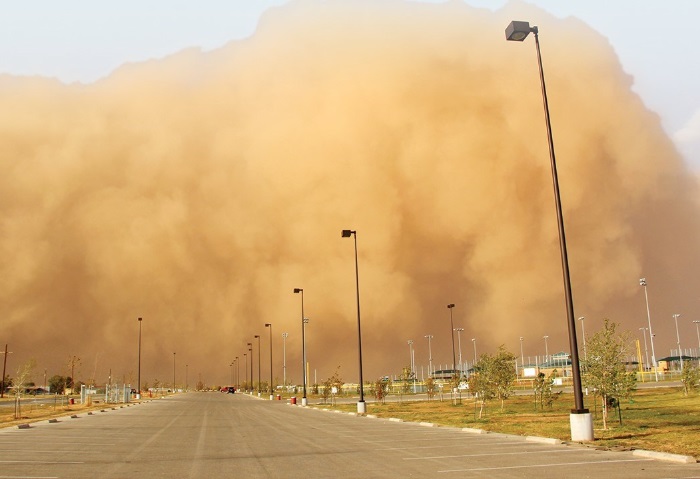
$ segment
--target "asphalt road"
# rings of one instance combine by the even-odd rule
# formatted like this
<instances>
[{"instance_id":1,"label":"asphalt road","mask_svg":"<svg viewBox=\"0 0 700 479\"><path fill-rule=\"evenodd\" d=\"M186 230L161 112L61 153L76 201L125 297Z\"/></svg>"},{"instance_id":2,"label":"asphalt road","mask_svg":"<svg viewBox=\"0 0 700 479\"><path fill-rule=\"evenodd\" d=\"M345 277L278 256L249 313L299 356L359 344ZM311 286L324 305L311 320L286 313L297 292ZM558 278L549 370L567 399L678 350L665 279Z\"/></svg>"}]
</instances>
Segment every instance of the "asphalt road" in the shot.
<instances>
[{"instance_id":1,"label":"asphalt road","mask_svg":"<svg viewBox=\"0 0 700 479\"><path fill-rule=\"evenodd\" d=\"M235 477L246 478L382 478L411 477L522 478L535 476L539 479L568 477L587 478L700 478L700 464L675 464L636 456L629 452L600 451L587 447L550 444L528 441L524 438L494 434L474 434L460 430L336 413L289 405L281 401L267 401L240 394L189 393L132 406L62 418L56 424L44 421L26 429L11 428L0 430L0 478L123 478L142 477L193 478Z\"/></svg>"}]
</instances>

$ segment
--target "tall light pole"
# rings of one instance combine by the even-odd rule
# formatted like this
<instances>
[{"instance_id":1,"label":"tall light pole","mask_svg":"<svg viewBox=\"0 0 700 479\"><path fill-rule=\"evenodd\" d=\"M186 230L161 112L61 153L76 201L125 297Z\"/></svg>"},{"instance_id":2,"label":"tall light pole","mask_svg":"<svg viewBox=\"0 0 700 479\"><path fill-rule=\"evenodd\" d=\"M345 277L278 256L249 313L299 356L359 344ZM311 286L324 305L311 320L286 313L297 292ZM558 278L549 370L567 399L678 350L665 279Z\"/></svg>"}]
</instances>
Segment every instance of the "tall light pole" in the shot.
<instances>
[{"instance_id":1,"label":"tall light pole","mask_svg":"<svg viewBox=\"0 0 700 479\"><path fill-rule=\"evenodd\" d=\"M647 345L646 334L646 330L649 328L643 327L638 329L643 331L644 343L645 353L646 363L645 372L649 366L649 359Z\"/></svg>"},{"instance_id":2,"label":"tall light pole","mask_svg":"<svg viewBox=\"0 0 700 479\"><path fill-rule=\"evenodd\" d=\"M432 335L426 335L424 336L427 340L428 338L429 350L429 377L432 376L433 370L432 361L432 357L431 340L432 340L434 336Z\"/></svg>"},{"instance_id":3,"label":"tall light pole","mask_svg":"<svg viewBox=\"0 0 700 479\"><path fill-rule=\"evenodd\" d=\"M538 30L536 26L530 27L529 22L512 21L506 29L506 39L510 41L523 41L530 33L534 33L538 63L550 157L551 168L559 234L561 259L567 316L567 320L571 357L575 406L570 415L570 424L572 440L593 440L593 427L592 418L588 410L584 407L576 333L574 312L565 233L554 147L545 81L538 35Z\"/></svg>"},{"instance_id":4,"label":"tall light pole","mask_svg":"<svg viewBox=\"0 0 700 479\"><path fill-rule=\"evenodd\" d=\"M476 342L476 338L472 338L474 353L474 366L477 362L477 357Z\"/></svg>"},{"instance_id":5,"label":"tall light pole","mask_svg":"<svg viewBox=\"0 0 700 479\"><path fill-rule=\"evenodd\" d=\"M141 341L142 319L140 316L138 319L139 328L138 347L138 365L137 382L138 380L137 398L140 399L141 395Z\"/></svg>"},{"instance_id":6,"label":"tall light pole","mask_svg":"<svg viewBox=\"0 0 700 479\"><path fill-rule=\"evenodd\" d=\"M261 362L260 339L260 335L255 335L254 338L258 340L258 393L258 397L260 396L261 390Z\"/></svg>"},{"instance_id":7,"label":"tall light pole","mask_svg":"<svg viewBox=\"0 0 700 479\"><path fill-rule=\"evenodd\" d=\"M696 355L698 357L700 357L700 320L694 320L692 321L696 326L696 332L698 340L698 351Z\"/></svg>"},{"instance_id":8,"label":"tall light pole","mask_svg":"<svg viewBox=\"0 0 700 479\"><path fill-rule=\"evenodd\" d=\"M230 383L233 387L234 381L234 372L233 365L234 367L234 362L233 360L230 364Z\"/></svg>"},{"instance_id":9,"label":"tall light pole","mask_svg":"<svg viewBox=\"0 0 700 479\"><path fill-rule=\"evenodd\" d=\"M247 391L248 385L248 353L243 353L244 359L244 365L245 383L244 381L246 391Z\"/></svg>"},{"instance_id":10,"label":"tall light pole","mask_svg":"<svg viewBox=\"0 0 700 479\"><path fill-rule=\"evenodd\" d=\"M548 340L549 336L548 335L544 335L543 337L545 344L545 362L548 361L549 354L548 353Z\"/></svg>"},{"instance_id":11,"label":"tall light pole","mask_svg":"<svg viewBox=\"0 0 700 479\"><path fill-rule=\"evenodd\" d=\"M680 315L681 314L673 314L673 318L674 318L677 336L677 344L678 352L680 360L680 368L682 372L683 370L683 354L681 350L679 333L678 322L677 320Z\"/></svg>"},{"instance_id":12,"label":"tall light pole","mask_svg":"<svg viewBox=\"0 0 700 479\"><path fill-rule=\"evenodd\" d=\"M306 361L305 338L305 329L306 319L304 315L304 292L303 288L294 288L293 292L296 294L301 293L301 308L302 330L302 366L303 388L302 406L307 406L307 389L306 366Z\"/></svg>"},{"instance_id":13,"label":"tall light pole","mask_svg":"<svg viewBox=\"0 0 700 479\"><path fill-rule=\"evenodd\" d=\"M175 358L176 354L177 353L173 352L173 391L172 391L174 395L175 391L175 381L176 369L176 365Z\"/></svg>"},{"instance_id":14,"label":"tall light pole","mask_svg":"<svg viewBox=\"0 0 700 479\"><path fill-rule=\"evenodd\" d=\"M234 384L233 384L237 391L239 388L239 384L240 380L239 373L239 369L240 363L238 355L235 359L236 368L235 371Z\"/></svg>"},{"instance_id":15,"label":"tall light pole","mask_svg":"<svg viewBox=\"0 0 700 479\"><path fill-rule=\"evenodd\" d=\"M283 332L285 333L282 333L283 343L283 384L285 388L287 384L286 379L286 340L289 335L287 332Z\"/></svg>"},{"instance_id":16,"label":"tall light pole","mask_svg":"<svg viewBox=\"0 0 700 479\"><path fill-rule=\"evenodd\" d=\"M415 386L414 364L413 359L414 355L413 354L413 347L414 341L412 340L408 340L407 343L409 347L409 362L411 375L413 378L414 394L416 393Z\"/></svg>"},{"instance_id":17,"label":"tall light pole","mask_svg":"<svg viewBox=\"0 0 700 479\"><path fill-rule=\"evenodd\" d=\"M252 343L247 343L250 362L250 389L251 395L254 390L253 385L253 354Z\"/></svg>"},{"instance_id":18,"label":"tall light pole","mask_svg":"<svg viewBox=\"0 0 700 479\"><path fill-rule=\"evenodd\" d=\"M357 319L358 325L358 346L359 368L360 396L357 406L357 410L359 414L364 414L366 411L366 405L364 399L363 374L362 359L362 340L361 331L360 308L359 285L359 273L357 247L357 235L355 230L346 229L341 231L341 237L345 238L353 236L354 240L356 283Z\"/></svg>"},{"instance_id":19,"label":"tall light pole","mask_svg":"<svg viewBox=\"0 0 700 479\"><path fill-rule=\"evenodd\" d=\"M650 341L652 352L652 366L654 370L655 376L655 381L658 382L658 371L655 353L653 337L654 339L653 331L651 325L650 312L647 289L647 283L645 278L640 278L639 283L644 288L646 307L647 311L648 325Z\"/></svg>"},{"instance_id":20,"label":"tall light pole","mask_svg":"<svg viewBox=\"0 0 700 479\"><path fill-rule=\"evenodd\" d=\"M450 332L452 348L453 358L452 368L453 370L453 375L456 368L455 369L456 360L455 350L454 335L454 331L453 318L452 311L455 306L456 305L452 303L447 305L448 310L449 308L450 316Z\"/></svg>"},{"instance_id":21,"label":"tall light pole","mask_svg":"<svg viewBox=\"0 0 700 479\"><path fill-rule=\"evenodd\" d=\"M464 331L464 328L456 328L453 330L457 331L458 335L458 343L459 359L460 369L459 367L460 373L460 377L464 375L463 366L462 354L461 345L461 332Z\"/></svg>"},{"instance_id":22,"label":"tall light pole","mask_svg":"<svg viewBox=\"0 0 700 479\"><path fill-rule=\"evenodd\" d=\"M185 385L185 392L187 392L188 388L188 364L186 364L186 368Z\"/></svg>"},{"instance_id":23,"label":"tall light pole","mask_svg":"<svg viewBox=\"0 0 700 479\"><path fill-rule=\"evenodd\" d=\"M585 316L584 318L583 316L578 318L579 321L581 321L582 331L583 340L584 354L584 360L587 360L587 350L586 343L585 326L585 322L584 324Z\"/></svg>"},{"instance_id":24,"label":"tall light pole","mask_svg":"<svg viewBox=\"0 0 700 479\"><path fill-rule=\"evenodd\" d=\"M524 372L524 358L523 347L523 343L524 337L521 336L519 339L520 340L521 358L521 366L523 369Z\"/></svg>"},{"instance_id":25,"label":"tall light pole","mask_svg":"<svg viewBox=\"0 0 700 479\"><path fill-rule=\"evenodd\" d=\"M272 324L270 323L265 323L265 327L269 328L270 355L270 383L269 387L270 391L270 400L273 400L273 368L272 363L273 365L272 346Z\"/></svg>"}]
</instances>

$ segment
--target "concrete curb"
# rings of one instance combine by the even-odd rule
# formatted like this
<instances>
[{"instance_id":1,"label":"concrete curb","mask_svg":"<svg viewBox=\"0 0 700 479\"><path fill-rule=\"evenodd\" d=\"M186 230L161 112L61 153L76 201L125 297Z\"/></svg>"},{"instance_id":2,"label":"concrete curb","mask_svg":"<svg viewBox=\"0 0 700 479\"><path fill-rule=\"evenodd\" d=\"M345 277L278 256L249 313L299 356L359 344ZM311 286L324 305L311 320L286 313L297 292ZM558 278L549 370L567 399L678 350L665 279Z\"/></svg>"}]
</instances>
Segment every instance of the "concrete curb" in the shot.
<instances>
[{"instance_id":1,"label":"concrete curb","mask_svg":"<svg viewBox=\"0 0 700 479\"><path fill-rule=\"evenodd\" d=\"M398 418L389 418L388 421L393 422L405 422L402 419Z\"/></svg>"},{"instance_id":2,"label":"concrete curb","mask_svg":"<svg viewBox=\"0 0 700 479\"><path fill-rule=\"evenodd\" d=\"M563 443L564 442L560 440L555 438L549 438L533 436L528 436L524 439L528 442L534 442L538 443L554 445L558 445Z\"/></svg>"},{"instance_id":3,"label":"concrete curb","mask_svg":"<svg viewBox=\"0 0 700 479\"><path fill-rule=\"evenodd\" d=\"M653 451L643 450L634 450L632 453L633 456L637 456L649 458L659 460L672 462L689 464L693 464L697 462L693 456L689 456L676 454Z\"/></svg>"},{"instance_id":4,"label":"concrete curb","mask_svg":"<svg viewBox=\"0 0 700 479\"><path fill-rule=\"evenodd\" d=\"M461 431L464 432L474 434L487 434L487 431L483 430L484 429L470 428L462 428Z\"/></svg>"},{"instance_id":5,"label":"concrete curb","mask_svg":"<svg viewBox=\"0 0 700 479\"><path fill-rule=\"evenodd\" d=\"M420 422L419 424L420 426L429 427L437 427L434 423L424 422Z\"/></svg>"}]
</instances>

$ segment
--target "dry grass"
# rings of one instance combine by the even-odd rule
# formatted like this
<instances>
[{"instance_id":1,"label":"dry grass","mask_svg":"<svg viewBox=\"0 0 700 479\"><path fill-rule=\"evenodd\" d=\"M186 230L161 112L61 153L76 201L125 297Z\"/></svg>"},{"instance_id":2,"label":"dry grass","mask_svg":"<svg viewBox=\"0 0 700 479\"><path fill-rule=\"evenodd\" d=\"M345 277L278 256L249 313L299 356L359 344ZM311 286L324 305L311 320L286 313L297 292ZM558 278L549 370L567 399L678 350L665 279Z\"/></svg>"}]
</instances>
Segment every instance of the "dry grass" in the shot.
<instances>
[{"instance_id":1,"label":"dry grass","mask_svg":"<svg viewBox=\"0 0 700 479\"><path fill-rule=\"evenodd\" d=\"M107 408L118 407L112 404L108 405L101 403L93 404L89 406L85 405L77 404L70 405L60 399L54 404L35 404L29 399L23 399L21 405L19 419L15 419L14 400L8 401L3 401L3 406L0 413L0 428L18 426L16 425L66 416Z\"/></svg>"},{"instance_id":2,"label":"dry grass","mask_svg":"<svg viewBox=\"0 0 700 479\"><path fill-rule=\"evenodd\" d=\"M600 405L594 405L592 396L586 397L586 405L594 416L594 446L613 449L645 449L700 457L700 397L696 394L686 397L676 388L639 390L631 399L621 402L622 421L620 425L617 410L610 412L607 431L603 429ZM454 405L449 399L428 401L378 404L367 402L367 413L383 417L392 417L415 422L430 422L447 426L477 428L489 431L530 436L550 437L570 441L569 411L573 404L573 396L563 394L554 404L551 409L535 410L532 396L519 396L508 399L502 412L498 401L490 402L483 418L479 419L473 400L464 398L461 404ZM346 411L356 411L355 404L335 406Z\"/></svg>"}]
</instances>

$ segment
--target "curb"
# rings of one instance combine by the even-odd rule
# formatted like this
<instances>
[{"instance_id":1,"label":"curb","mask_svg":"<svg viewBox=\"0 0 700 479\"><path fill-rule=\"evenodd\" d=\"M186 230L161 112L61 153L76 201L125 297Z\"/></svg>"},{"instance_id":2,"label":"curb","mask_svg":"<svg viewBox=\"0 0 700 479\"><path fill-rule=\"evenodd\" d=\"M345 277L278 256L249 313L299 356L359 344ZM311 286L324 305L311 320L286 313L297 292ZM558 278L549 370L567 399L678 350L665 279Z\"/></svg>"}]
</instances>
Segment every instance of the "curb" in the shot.
<instances>
[{"instance_id":1,"label":"curb","mask_svg":"<svg viewBox=\"0 0 700 479\"><path fill-rule=\"evenodd\" d=\"M487 431L483 430L484 429L470 428L462 428L461 431L464 432L474 434L487 434Z\"/></svg>"},{"instance_id":2,"label":"curb","mask_svg":"<svg viewBox=\"0 0 700 479\"><path fill-rule=\"evenodd\" d=\"M524 439L528 442L542 443L543 444L558 445L564 443L561 440L553 438L549 438L534 436L528 436Z\"/></svg>"},{"instance_id":3,"label":"curb","mask_svg":"<svg viewBox=\"0 0 700 479\"><path fill-rule=\"evenodd\" d=\"M632 453L633 456L647 457L653 459L678 463L693 464L697 462L693 456L689 456L676 454L653 451L643 450L634 450Z\"/></svg>"},{"instance_id":4,"label":"curb","mask_svg":"<svg viewBox=\"0 0 700 479\"><path fill-rule=\"evenodd\" d=\"M419 424L420 426L429 427L437 427L434 423L424 422L420 422Z\"/></svg>"}]
</instances>

